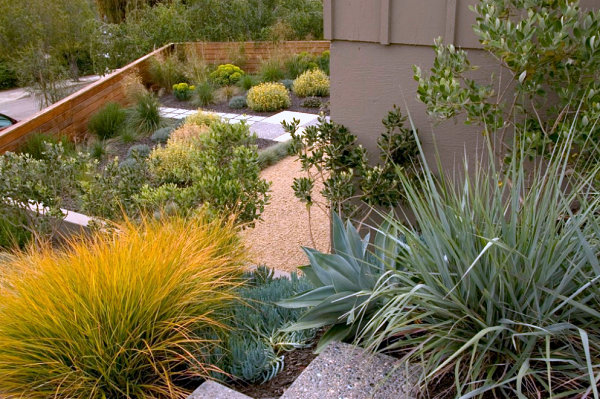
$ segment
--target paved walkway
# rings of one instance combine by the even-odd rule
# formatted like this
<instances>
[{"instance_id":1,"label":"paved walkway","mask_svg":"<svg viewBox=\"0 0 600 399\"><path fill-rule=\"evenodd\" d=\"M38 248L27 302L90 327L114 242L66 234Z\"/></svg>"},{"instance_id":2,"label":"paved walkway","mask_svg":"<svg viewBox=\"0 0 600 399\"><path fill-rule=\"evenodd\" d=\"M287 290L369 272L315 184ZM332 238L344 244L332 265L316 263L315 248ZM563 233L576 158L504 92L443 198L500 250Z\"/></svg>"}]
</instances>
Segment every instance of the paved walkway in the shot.
<instances>
[{"instance_id":1,"label":"paved walkway","mask_svg":"<svg viewBox=\"0 0 600 399\"><path fill-rule=\"evenodd\" d=\"M40 101L25 88L16 88L14 89L4 90L0 91L0 112L20 121L31 117L40 111ZM67 82L71 92L74 92L94 82L100 78L97 76L86 76L80 78L78 82L73 81Z\"/></svg>"},{"instance_id":2,"label":"paved walkway","mask_svg":"<svg viewBox=\"0 0 600 399\"><path fill-rule=\"evenodd\" d=\"M260 138L283 142L287 141L291 139L291 135L285 132L281 124L284 121L290 122L294 119L300 120L298 132L302 133L305 127L318 124L318 115L299 112L287 111L283 111L272 116L266 117L251 115L247 115L213 112L231 123L237 123L244 121L250 126L250 130L255 133ZM184 109L161 107L161 116L174 119L183 119L197 112L198 111Z\"/></svg>"}]
</instances>

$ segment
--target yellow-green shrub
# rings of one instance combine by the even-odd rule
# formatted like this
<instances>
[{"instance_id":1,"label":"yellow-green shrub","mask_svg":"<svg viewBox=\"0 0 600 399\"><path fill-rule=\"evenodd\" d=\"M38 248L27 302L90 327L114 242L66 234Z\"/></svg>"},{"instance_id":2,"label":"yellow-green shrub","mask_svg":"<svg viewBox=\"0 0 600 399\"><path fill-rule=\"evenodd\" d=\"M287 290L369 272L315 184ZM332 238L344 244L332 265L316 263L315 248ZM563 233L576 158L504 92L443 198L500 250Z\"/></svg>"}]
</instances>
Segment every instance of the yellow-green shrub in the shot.
<instances>
[{"instance_id":1,"label":"yellow-green shrub","mask_svg":"<svg viewBox=\"0 0 600 399\"><path fill-rule=\"evenodd\" d=\"M221 118L217 114L203 111L204 110L199 109L197 113L194 114L187 117L184 124L189 125L187 124L204 125L210 127L213 123L221 122Z\"/></svg>"},{"instance_id":2,"label":"yellow-green shrub","mask_svg":"<svg viewBox=\"0 0 600 399\"><path fill-rule=\"evenodd\" d=\"M328 96L330 91L330 79L324 72L319 69L313 69L305 72L295 80L292 87L292 91L299 97L316 96Z\"/></svg>"},{"instance_id":3,"label":"yellow-green shrub","mask_svg":"<svg viewBox=\"0 0 600 399\"><path fill-rule=\"evenodd\" d=\"M223 86L236 84L240 80L244 74L243 70L237 66L232 64L225 64L217 66L219 67L209 75L211 80L218 85Z\"/></svg>"},{"instance_id":4,"label":"yellow-green shrub","mask_svg":"<svg viewBox=\"0 0 600 399\"><path fill-rule=\"evenodd\" d=\"M159 184L170 183L185 185L191 182L193 178L194 167L198 162L200 148L190 140L173 141L170 139L165 147L155 147L148 159L150 172L158 182Z\"/></svg>"},{"instance_id":5,"label":"yellow-green shrub","mask_svg":"<svg viewBox=\"0 0 600 399\"><path fill-rule=\"evenodd\" d=\"M160 220L143 220L138 226L129 221L108 233L98 233L90 239L74 239L60 251L47 247L16 255L6 260L0 293L0 389L3 397L50 398L158 398L184 398L186 392L173 381L194 377L205 377L217 368L206 362L206 354L219 343L202 338L209 335L223 336L224 332L219 316L233 300L246 253L231 222L208 222L201 216L195 219L167 218Z\"/></svg>"},{"instance_id":6,"label":"yellow-green shrub","mask_svg":"<svg viewBox=\"0 0 600 399\"><path fill-rule=\"evenodd\" d=\"M192 144L197 141L200 136L207 133L209 128L207 125L185 124L180 127L171 133L167 143L167 145L172 145L173 143Z\"/></svg>"},{"instance_id":7,"label":"yellow-green shrub","mask_svg":"<svg viewBox=\"0 0 600 399\"><path fill-rule=\"evenodd\" d=\"M257 112L270 111L274 111L287 108L291 105L291 100L288 92L284 85L280 83L263 83L253 87L248 91L247 98L247 103L248 107Z\"/></svg>"}]
</instances>

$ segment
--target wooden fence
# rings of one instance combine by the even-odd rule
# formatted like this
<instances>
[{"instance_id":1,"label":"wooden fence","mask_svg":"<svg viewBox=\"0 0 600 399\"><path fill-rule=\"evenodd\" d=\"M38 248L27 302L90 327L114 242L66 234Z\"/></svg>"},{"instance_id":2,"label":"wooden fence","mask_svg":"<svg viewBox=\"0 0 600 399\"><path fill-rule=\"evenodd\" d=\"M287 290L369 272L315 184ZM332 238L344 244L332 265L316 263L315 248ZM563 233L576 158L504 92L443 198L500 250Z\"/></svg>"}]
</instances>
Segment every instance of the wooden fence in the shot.
<instances>
[{"instance_id":1,"label":"wooden fence","mask_svg":"<svg viewBox=\"0 0 600 399\"><path fill-rule=\"evenodd\" d=\"M299 53L305 51L315 55L329 49L329 41L290 41L281 43L265 42L205 42L169 44L139 59L93 83L60 101L42 110L28 119L0 132L0 154L17 148L32 133L62 133L74 139L83 138L87 132L87 124L91 116L104 105L109 102L118 102L127 106L123 82L130 74L139 74L143 77L147 77L147 72L152 58L168 54L175 50L182 50L202 58L209 64L232 62L241 63L247 72L256 72L262 60L275 56Z\"/></svg>"}]
</instances>

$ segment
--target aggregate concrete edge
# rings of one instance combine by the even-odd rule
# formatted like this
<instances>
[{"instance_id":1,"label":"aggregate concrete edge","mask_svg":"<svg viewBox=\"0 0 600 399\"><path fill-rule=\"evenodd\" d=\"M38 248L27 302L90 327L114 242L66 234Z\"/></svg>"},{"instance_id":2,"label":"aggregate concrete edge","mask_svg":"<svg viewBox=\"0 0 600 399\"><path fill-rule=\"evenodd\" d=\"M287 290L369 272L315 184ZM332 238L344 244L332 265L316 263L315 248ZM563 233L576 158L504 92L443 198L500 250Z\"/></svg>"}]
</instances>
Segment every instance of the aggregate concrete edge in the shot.
<instances>
[{"instance_id":1,"label":"aggregate concrete edge","mask_svg":"<svg viewBox=\"0 0 600 399\"><path fill-rule=\"evenodd\" d=\"M389 356L379 354L374 355L358 347L341 343L332 343L312 362L286 391L281 398L282 399L416 399L417 395L416 367Z\"/></svg>"}]
</instances>

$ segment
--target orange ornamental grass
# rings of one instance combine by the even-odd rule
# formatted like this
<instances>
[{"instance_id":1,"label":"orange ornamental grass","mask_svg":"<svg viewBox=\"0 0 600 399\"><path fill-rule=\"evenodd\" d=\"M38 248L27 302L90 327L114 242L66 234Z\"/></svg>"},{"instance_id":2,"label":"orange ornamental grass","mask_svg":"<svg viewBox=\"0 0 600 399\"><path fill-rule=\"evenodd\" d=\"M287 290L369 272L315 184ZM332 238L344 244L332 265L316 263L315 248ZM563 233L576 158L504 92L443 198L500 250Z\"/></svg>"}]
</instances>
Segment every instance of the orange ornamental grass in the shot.
<instances>
[{"instance_id":1,"label":"orange ornamental grass","mask_svg":"<svg viewBox=\"0 0 600 399\"><path fill-rule=\"evenodd\" d=\"M35 249L7 258L0 266L3 277L0 281L0 394L10 398L184 398L186 392L173 383L178 380L197 377L201 378L219 370L207 361L208 354L220 343L205 337L221 336L226 333L221 316L235 299L235 292L247 256L232 223L206 220L201 217L193 220L179 218L147 219L139 223L127 221L112 232L95 234L91 239L73 239L63 250Z\"/></svg>"}]
</instances>

